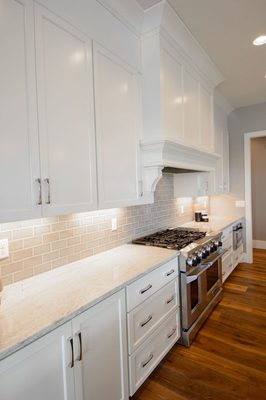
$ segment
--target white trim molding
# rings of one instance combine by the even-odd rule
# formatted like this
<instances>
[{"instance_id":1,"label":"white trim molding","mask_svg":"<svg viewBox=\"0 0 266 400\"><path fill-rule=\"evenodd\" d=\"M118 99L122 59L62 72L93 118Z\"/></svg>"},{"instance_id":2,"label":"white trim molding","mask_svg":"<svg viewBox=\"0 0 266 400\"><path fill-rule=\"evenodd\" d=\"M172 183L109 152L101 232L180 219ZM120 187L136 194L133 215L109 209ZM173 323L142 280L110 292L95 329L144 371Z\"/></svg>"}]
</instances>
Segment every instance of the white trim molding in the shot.
<instances>
[{"instance_id":1,"label":"white trim molding","mask_svg":"<svg viewBox=\"0 0 266 400\"><path fill-rule=\"evenodd\" d=\"M251 176L251 148L250 143L251 139L266 136L266 130L262 131L258 131L246 133L244 135L244 154L245 176L245 204L246 226L246 260L249 264L253 262L253 246L252 223L252 199Z\"/></svg>"},{"instance_id":2,"label":"white trim molding","mask_svg":"<svg viewBox=\"0 0 266 400\"><path fill-rule=\"evenodd\" d=\"M262 249L266 249L266 241L257 240L253 240L253 248Z\"/></svg>"}]
</instances>

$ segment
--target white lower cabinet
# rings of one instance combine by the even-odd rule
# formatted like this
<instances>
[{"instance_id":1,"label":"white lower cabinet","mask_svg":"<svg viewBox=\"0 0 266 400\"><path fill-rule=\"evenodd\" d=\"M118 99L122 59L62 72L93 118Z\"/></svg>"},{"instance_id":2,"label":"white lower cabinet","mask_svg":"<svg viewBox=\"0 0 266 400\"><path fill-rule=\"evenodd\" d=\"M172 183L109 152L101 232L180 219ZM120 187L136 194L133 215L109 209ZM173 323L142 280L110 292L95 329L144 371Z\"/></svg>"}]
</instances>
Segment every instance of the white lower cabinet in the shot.
<instances>
[{"instance_id":1,"label":"white lower cabinet","mask_svg":"<svg viewBox=\"0 0 266 400\"><path fill-rule=\"evenodd\" d=\"M180 337L180 322L179 299L178 272L177 257L168 262L133 283L127 287L127 313L128 335L129 375L130 395L132 396L165 355Z\"/></svg>"},{"instance_id":2,"label":"white lower cabinet","mask_svg":"<svg viewBox=\"0 0 266 400\"><path fill-rule=\"evenodd\" d=\"M79 315L72 320L5 359L0 362L0 400L6 400L110 400L128 400L128 380L126 334L126 318L124 289L113 295Z\"/></svg>"},{"instance_id":3,"label":"white lower cabinet","mask_svg":"<svg viewBox=\"0 0 266 400\"><path fill-rule=\"evenodd\" d=\"M162 359L176 342L180 336L180 316L178 311L174 311L171 315L165 322L160 325L160 326L149 339L145 341L141 347L129 357L130 387L130 395L133 395L136 391Z\"/></svg>"},{"instance_id":4,"label":"white lower cabinet","mask_svg":"<svg viewBox=\"0 0 266 400\"><path fill-rule=\"evenodd\" d=\"M236 249L233 248L233 226L235 224L231 225L223 230L222 235L222 239L223 247L226 251L222 258L222 278L223 284L225 281L229 276L238 264L241 262L244 249L243 248L243 244ZM242 221L237 221L240 222Z\"/></svg>"},{"instance_id":5,"label":"white lower cabinet","mask_svg":"<svg viewBox=\"0 0 266 400\"><path fill-rule=\"evenodd\" d=\"M74 370L75 376L75 388L76 400L124 400L128 399L128 379L126 333L126 320L125 297L124 290L122 290L76 317L72 320L74 339L75 366Z\"/></svg>"},{"instance_id":6,"label":"white lower cabinet","mask_svg":"<svg viewBox=\"0 0 266 400\"><path fill-rule=\"evenodd\" d=\"M29 345L0 362L0 400L74 400L74 377L73 368L71 368L72 359L71 344L70 340L72 333L71 321L67 323Z\"/></svg>"}]
</instances>

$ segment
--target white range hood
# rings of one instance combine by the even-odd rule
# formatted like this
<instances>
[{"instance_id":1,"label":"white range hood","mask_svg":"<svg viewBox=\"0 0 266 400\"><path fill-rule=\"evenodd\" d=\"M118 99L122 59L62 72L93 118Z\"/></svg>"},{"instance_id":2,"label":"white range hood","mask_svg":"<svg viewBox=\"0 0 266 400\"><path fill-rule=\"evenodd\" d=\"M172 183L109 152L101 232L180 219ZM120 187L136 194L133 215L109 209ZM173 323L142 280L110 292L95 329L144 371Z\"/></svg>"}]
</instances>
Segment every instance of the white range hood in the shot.
<instances>
[{"instance_id":1,"label":"white range hood","mask_svg":"<svg viewBox=\"0 0 266 400\"><path fill-rule=\"evenodd\" d=\"M205 52L191 34L167 1L161 1L159 4L147 10L143 21L142 40L143 95L143 137L141 143L141 152L143 171L144 190L146 197L151 197L161 176L164 167L170 167L174 169L184 169L192 172L199 171L215 171L221 156L214 152L213 115L213 90L224 78ZM190 93L185 91L186 75L191 74L192 83L196 89L196 111L199 115L197 119L200 142L193 142L193 134L190 143L187 139L187 131L184 127L184 108L186 113L186 121L190 122L186 104L191 100ZM178 83L175 79L175 70L171 73L171 65L177 66L177 72L180 65L180 87L178 96ZM179 131L179 138L174 136L175 129L168 122L172 117ZM171 79L167 76L167 70L164 66L165 59L169 60ZM168 90L171 94L165 93L164 79L168 79ZM179 114L176 121L173 112L175 108ZM170 104L171 97L176 106ZM172 90L171 81L176 87ZM209 136L204 133L205 126ZM190 113L193 117L193 106ZM211 137L211 144L207 137ZM168 113L170 108L170 117Z\"/></svg>"}]
</instances>

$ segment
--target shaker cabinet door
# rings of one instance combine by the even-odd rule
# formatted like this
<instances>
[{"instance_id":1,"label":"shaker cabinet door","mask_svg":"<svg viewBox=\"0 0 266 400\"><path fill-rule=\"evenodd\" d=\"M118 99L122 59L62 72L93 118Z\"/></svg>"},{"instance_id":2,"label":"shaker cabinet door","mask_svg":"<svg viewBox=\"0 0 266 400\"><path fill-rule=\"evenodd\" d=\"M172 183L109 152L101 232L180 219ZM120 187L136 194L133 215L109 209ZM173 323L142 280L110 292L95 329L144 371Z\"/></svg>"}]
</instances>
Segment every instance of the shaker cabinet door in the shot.
<instances>
[{"instance_id":1,"label":"shaker cabinet door","mask_svg":"<svg viewBox=\"0 0 266 400\"><path fill-rule=\"evenodd\" d=\"M141 125L141 119L140 112L141 108L140 99L140 86L138 73L113 54L98 45L94 44L94 53L95 91L97 152L99 203L99 208L121 207L136 204L140 195L139 190L139 136Z\"/></svg>"},{"instance_id":2,"label":"shaker cabinet door","mask_svg":"<svg viewBox=\"0 0 266 400\"><path fill-rule=\"evenodd\" d=\"M14 220L38 217L41 215L41 208L38 204L40 187L37 180L40 176L37 120L35 78L34 29L33 4L32 0L0 0L0 47L1 51L0 72L0 179L1 183L0 198L0 223Z\"/></svg>"},{"instance_id":3,"label":"shaker cabinet door","mask_svg":"<svg viewBox=\"0 0 266 400\"><path fill-rule=\"evenodd\" d=\"M74 338L75 360L75 386L76 400L128 400L128 377L127 358L126 325L125 294L124 289L107 298L73 319L72 323Z\"/></svg>"},{"instance_id":4,"label":"shaker cabinet door","mask_svg":"<svg viewBox=\"0 0 266 400\"><path fill-rule=\"evenodd\" d=\"M89 39L70 25L37 4L35 8L36 42L36 55L38 100L41 166L43 182L43 210L45 216L93 210L97 208L95 144L92 57L92 45Z\"/></svg>"},{"instance_id":5,"label":"shaker cabinet door","mask_svg":"<svg viewBox=\"0 0 266 400\"><path fill-rule=\"evenodd\" d=\"M71 323L69 322L51 332L27 346L0 362L0 400L74 400L74 379L73 368L71 368L71 361L72 357L70 340L71 334Z\"/></svg>"}]
</instances>

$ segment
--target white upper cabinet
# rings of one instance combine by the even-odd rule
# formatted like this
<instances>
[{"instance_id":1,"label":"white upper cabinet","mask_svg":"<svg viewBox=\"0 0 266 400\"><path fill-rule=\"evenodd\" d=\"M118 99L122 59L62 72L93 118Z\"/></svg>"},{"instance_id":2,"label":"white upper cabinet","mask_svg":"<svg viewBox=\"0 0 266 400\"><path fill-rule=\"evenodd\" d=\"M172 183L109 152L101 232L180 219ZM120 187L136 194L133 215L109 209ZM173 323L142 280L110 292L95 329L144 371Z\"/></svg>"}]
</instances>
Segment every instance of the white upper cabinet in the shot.
<instances>
[{"instance_id":1,"label":"white upper cabinet","mask_svg":"<svg viewBox=\"0 0 266 400\"><path fill-rule=\"evenodd\" d=\"M229 192L230 188L229 175L229 135L227 127L227 112L219 106L215 104L214 107L214 118L215 140L215 151L222 156L217 164L216 175L216 193L220 193Z\"/></svg>"},{"instance_id":2,"label":"white upper cabinet","mask_svg":"<svg viewBox=\"0 0 266 400\"><path fill-rule=\"evenodd\" d=\"M71 26L41 6L36 5L35 10L36 40L36 55L39 121L41 170L43 181L43 208L45 216L93 210L97 208L97 201L95 155L94 107L93 98L92 47L91 41Z\"/></svg>"},{"instance_id":3,"label":"white upper cabinet","mask_svg":"<svg viewBox=\"0 0 266 400\"><path fill-rule=\"evenodd\" d=\"M95 98L96 106L96 126L97 148L98 187L99 195L99 208L104 208L119 207L137 204L141 195L141 184L139 176L139 146L141 123L140 79L137 71L133 69L119 58L98 45L94 45Z\"/></svg>"},{"instance_id":4,"label":"white upper cabinet","mask_svg":"<svg viewBox=\"0 0 266 400\"><path fill-rule=\"evenodd\" d=\"M39 185L35 180L40 178L38 136L36 102L35 77L33 6L31 0L0 0L0 47L1 51L0 72L0 177L1 184L0 199L0 222L38 217L41 215L41 208L37 205Z\"/></svg>"}]
</instances>

